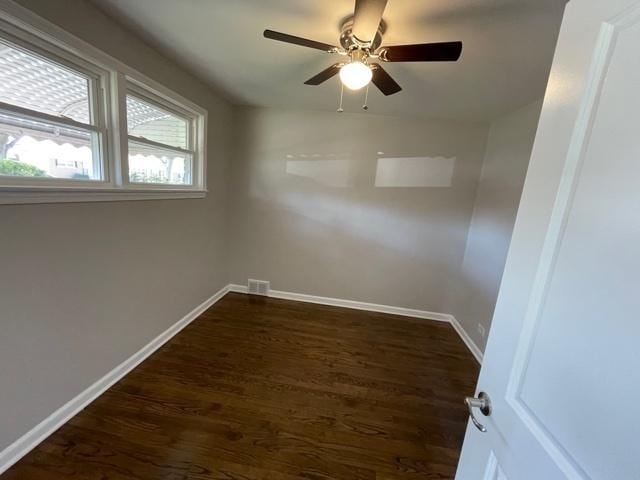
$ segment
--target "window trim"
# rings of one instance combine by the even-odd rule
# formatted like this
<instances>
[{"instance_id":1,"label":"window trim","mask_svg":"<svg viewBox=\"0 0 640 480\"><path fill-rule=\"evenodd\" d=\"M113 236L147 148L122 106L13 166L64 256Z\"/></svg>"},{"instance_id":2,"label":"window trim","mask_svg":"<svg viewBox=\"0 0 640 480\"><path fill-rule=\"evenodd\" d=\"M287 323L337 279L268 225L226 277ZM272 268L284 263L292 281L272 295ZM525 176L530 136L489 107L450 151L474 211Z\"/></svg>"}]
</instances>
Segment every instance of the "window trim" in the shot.
<instances>
[{"instance_id":1,"label":"window trim","mask_svg":"<svg viewBox=\"0 0 640 480\"><path fill-rule=\"evenodd\" d=\"M0 204L45 203L197 198L206 197L207 131L208 111L127 65L11 0L0 0L0 10L3 14L0 20L0 35L12 44L16 39L20 46L89 78L89 89L95 88L95 96L90 89L93 122L94 126L85 125L79 122L76 126L86 130L97 129L103 171L101 180L38 179L43 181L37 181L28 177L0 177ZM128 175L128 136L126 126L126 95L130 88L134 96L148 97L163 107L193 122L190 130L193 149L193 185L153 184L130 183ZM22 108L0 103L0 110L8 107L16 113ZM48 115L37 112L41 122ZM55 115L45 121L60 120Z\"/></svg>"}]
</instances>

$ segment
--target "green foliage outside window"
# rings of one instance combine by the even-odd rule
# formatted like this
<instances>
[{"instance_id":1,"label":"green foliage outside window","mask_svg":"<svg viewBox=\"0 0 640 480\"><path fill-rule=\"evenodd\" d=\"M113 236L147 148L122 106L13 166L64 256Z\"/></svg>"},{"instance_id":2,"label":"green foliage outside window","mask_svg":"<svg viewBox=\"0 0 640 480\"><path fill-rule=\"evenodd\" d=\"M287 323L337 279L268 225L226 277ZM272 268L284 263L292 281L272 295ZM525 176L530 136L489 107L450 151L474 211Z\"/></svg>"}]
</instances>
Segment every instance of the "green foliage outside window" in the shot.
<instances>
[{"instance_id":1,"label":"green foliage outside window","mask_svg":"<svg viewBox=\"0 0 640 480\"><path fill-rule=\"evenodd\" d=\"M34 166L14 160L4 159L0 161L0 175L10 176L33 177L45 177L48 175L43 171Z\"/></svg>"}]
</instances>

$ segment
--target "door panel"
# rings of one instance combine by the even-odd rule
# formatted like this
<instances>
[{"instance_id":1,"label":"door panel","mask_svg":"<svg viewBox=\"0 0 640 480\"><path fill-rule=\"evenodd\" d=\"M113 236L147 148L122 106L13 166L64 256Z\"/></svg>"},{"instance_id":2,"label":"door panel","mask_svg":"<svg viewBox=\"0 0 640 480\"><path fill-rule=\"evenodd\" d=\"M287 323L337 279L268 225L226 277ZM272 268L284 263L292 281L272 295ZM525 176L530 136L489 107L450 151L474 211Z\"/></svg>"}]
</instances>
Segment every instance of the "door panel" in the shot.
<instances>
[{"instance_id":1,"label":"door panel","mask_svg":"<svg viewBox=\"0 0 640 480\"><path fill-rule=\"evenodd\" d=\"M569 196L563 228L554 253L556 257L543 287L547 290L540 302L534 306L535 325L531 336L523 341L523 348L531 348L522 371L516 372L514 380L522 383L515 399L566 454L577 471L586 473L589 478L606 478L606 474L619 476L634 467L640 472L640 465L633 456L623 454L635 440L625 434L629 418L609 415L610 405L628 412L634 411L636 401L629 381L638 377L634 372L640 359L636 343L640 335L640 323L634 320L640 308L640 298L637 294L640 283L640 256L635 246L640 245L638 215L640 211L640 143L638 137L640 122L640 97L633 92L640 86L640 23L640 9L622 17L614 29L603 29L599 43L604 54L593 82L599 92L592 106L590 127L576 150L582 150L574 177L573 194ZM601 434L606 434L608 441L603 444Z\"/></svg>"},{"instance_id":2,"label":"door panel","mask_svg":"<svg viewBox=\"0 0 640 480\"><path fill-rule=\"evenodd\" d=\"M495 458L510 478L640 479L640 458L636 446L640 423L635 404L640 395L640 323L637 319L640 303L640 81L640 1L611 0L607 2L573 0L567 9L542 115L479 384L494 400L494 412L486 436L469 429L457 478L463 480L481 478L480 452L495 451Z\"/></svg>"},{"instance_id":3,"label":"door panel","mask_svg":"<svg viewBox=\"0 0 640 480\"><path fill-rule=\"evenodd\" d=\"M491 452L483 480L508 480L502 469L498 463L495 453Z\"/></svg>"}]
</instances>

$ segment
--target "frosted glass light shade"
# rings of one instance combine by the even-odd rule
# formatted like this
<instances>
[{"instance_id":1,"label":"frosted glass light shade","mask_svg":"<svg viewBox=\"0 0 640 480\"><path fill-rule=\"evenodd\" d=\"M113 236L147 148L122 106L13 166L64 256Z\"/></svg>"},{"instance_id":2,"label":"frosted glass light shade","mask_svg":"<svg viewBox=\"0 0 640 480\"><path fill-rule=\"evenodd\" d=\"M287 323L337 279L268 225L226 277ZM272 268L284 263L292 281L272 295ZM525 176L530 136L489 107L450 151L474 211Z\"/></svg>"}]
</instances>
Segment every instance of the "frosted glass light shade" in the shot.
<instances>
[{"instance_id":1,"label":"frosted glass light shade","mask_svg":"<svg viewBox=\"0 0 640 480\"><path fill-rule=\"evenodd\" d=\"M372 78L372 69L360 61L353 61L343 66L340 71L339 75L342 82L346 87L352 90L358 90L368 85Z\"/></svg>"}]
</instances>

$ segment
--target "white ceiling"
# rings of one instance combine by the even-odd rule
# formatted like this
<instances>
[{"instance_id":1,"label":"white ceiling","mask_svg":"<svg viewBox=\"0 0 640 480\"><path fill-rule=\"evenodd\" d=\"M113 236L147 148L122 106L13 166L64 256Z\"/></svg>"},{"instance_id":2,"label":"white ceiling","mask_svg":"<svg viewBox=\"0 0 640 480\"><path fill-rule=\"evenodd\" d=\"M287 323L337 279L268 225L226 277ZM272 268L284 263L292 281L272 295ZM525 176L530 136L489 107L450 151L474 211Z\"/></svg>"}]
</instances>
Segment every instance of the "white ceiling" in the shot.
<instances>
[{"instance_id":1,"label":"white ceiling","mask_svg":"<svg viewBox=\"0 0 640 480\"><path fill-rule=\"evenodd\" d=\"M323 52L264 39L261 32L268 28L337 45L340 20L353 12L353 0L92 0L102 9L165 54L222 92L237 104L305 109L334 110L337 106L339 85L337 77L318 87L307 86L302 83L340 58ZM385 64L385 68L404 87L402 92L386 98L376 90L370 97L370 112L382 114L406 115L481 121L494 119L543 95L564 5L564 0L390 0L385 15L388 26L384 45L459 40L464 42L463 56L458 63ZM363 98L363 93L348 93L346 111L359 111Z\"/></svg>"}]
</instances>

